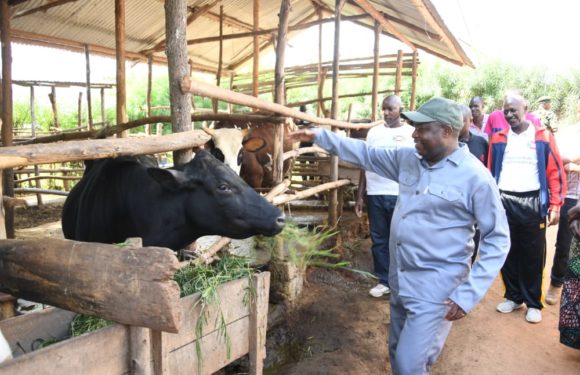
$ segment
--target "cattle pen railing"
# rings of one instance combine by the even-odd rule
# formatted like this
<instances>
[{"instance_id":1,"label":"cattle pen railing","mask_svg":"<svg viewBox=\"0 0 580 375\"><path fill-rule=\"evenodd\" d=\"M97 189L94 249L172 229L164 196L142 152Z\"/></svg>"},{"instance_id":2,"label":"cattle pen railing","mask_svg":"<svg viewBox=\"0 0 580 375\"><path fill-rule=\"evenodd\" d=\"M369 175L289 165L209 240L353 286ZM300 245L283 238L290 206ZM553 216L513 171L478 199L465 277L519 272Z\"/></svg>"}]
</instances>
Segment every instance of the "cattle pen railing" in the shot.
<instances>
[{"instance_id":1,"label":"cattle pen railing","mask_svg":"<svg viewBox=\"0 0 580 375\"><path fill-rule=\"evenodd\" d=\"M155 137L77 140L78 136L73 134L59 135L60 139L51 138L51 141L67 139L67 141L56 143L36 143L0 148L0 169L8 169L48 163L56 163L112 157L152 154L200 147L209 140L210 136L200 130L194 130ZM218 99L269 111L285 116L302 119L313 123L345 128L367 128L377 124L352 124L335 120L315 117L280 105L275 105L246 95L226 91L219 92L214 96ZM333 189L349 184L350 180L337 180L292 194L286 194L288 180L273 188L266 198L276 205L284 204L292 200L305 198L323 191ZM157 350L153 353L137 353L137 355L154 356L156 366L167 364L169 352ZM262 352L265 328L258 339L254 334L255 341L263 340L251 345L259 345L260 350L254 352L256 366L261 366ZM321 150L315 147L291 151L285 155L280 154L280 158L297 156L301 154ZM3 210L0 210L0 238L6 238ZM217 251L229 240L224 238L212 247L212 251ZM154 118L139 120L130 125L159 122ZM30 364L24 358L15 361L9 366ZM43 366L49 364L45 358L38 362ZM210 84L199 90L212 89ZM156 333L156 341L159 346L159 333ZM199 95L209 96L210 92L206 92ZM211 258L211 254L205 254L206 259ZM249 347L245 347L241 349L246 353ZM225 363L220 360L217 365L221 366ZM191 359L192 354L184 354ZM106 130L111 133L113 127ZM188 89L193 89L190 82ZM118 332L122 335L124 328ZM3 185L0 180L0 190ZM266 319L264 314L260 319ZM155 344L150 347L155 350ZM152 373L162 373L156 370ZM150 364L150 359L145 360ZM87 357L84 353L81 357Z\"/></svg>"}]
</instances>

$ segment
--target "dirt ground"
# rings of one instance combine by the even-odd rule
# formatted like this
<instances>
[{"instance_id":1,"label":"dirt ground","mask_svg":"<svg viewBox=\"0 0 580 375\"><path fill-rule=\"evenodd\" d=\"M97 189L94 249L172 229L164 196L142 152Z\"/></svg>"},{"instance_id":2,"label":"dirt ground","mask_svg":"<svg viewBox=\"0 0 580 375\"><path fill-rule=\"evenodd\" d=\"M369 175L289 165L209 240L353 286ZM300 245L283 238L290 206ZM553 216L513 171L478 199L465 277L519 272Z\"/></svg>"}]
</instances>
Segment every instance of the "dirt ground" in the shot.
<instances>
[{"instance_id":1,"label":"dirt ground","mask_svg":"<svg viewBox=\"0 0 580 375\"><path fill-rule=\"evenodd\" d=\"M387 348L388 316L388 298L376 299L368 296L368 290L374 284L350 273L316 269L310 271L306 288L296 315L290 318L290 333L294 341L287 352L292 363L280 367L272 363L284 357L270 347L276 338L269 334L268 363L270 368L267 374L293 375L326 374L356 375L391 374ZM575 375L580 374L580 352L559 344L558 317L558 307L547 305L543 312L543 322L534 326L524 320L525 309L509 314L500 314L495 311L495 305L502 300L503 286L499 277L480 304L465 318L455 323L439 360L432 370L432 374L488 375L493 374L544 374ZM348 252L355 268L370 270L372 263L369 250L370 240L364 239L348 244ZM556 228L549 228L548 233L548 256L544 281L547 288L549 272L552 262Z\"/></svg>"},{"instance_id":2,"label":"dirt ground","mask_svg":"<svg viewBox=\"0 0 580 375\"><path fill-rule=\"evenodd\" d=\"M387 338L389 314L388 298L375 299L368 295L368 290L375 284L355 273L316 268L309 270L303 295L293 313L288 316L285 324L269 331L267 344L266 375L335 375L358 375L391 374L387 349ZM546 305L543 311L543 321L535 326L524 321L525 309L509 314L500 314L495 311L495 305L502 300L503 287L498 277L480 304L465 318L455 323L441 356L431 372L436 375L459 374L468 375L513 374L539 375L544 374L573 375L580 374L580 352L559 344L558 317L558 307ZM52 222L36 231L60 230L53 222L60 219L61 204L20 209L16 216L17 229ZM372 269L369 238L356 238L343 243L344 257L352 262L353 268L368 271ZM548 255L544 278L545 289L549 281L549 271L551 267L557 228L548 228ZM22 239L27 231L18 231Z\"/></svg>"}]
</instances>

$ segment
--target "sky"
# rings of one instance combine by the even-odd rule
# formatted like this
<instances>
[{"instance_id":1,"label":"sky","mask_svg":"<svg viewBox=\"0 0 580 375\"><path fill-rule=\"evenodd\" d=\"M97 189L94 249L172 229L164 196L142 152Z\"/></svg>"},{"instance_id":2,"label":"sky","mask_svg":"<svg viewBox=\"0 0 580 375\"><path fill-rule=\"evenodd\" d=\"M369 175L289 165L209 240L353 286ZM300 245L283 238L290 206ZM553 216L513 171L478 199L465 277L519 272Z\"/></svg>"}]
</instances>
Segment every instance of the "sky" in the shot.
<instances>
[{"instance_id":1,"label":"sky","mask_svg":"<svg viewBox=\"0 0 580 375\"><path fill-rule=\"evenodd\" d=\"M482 61L491 58L497 58L527 67L542 66L555 73L563 73L572 68L580 68L580 51L577 40L580 35L580 2L575 0L452 0L431 0L446 24L476 65Z\"/></svg>"}]
</instances>

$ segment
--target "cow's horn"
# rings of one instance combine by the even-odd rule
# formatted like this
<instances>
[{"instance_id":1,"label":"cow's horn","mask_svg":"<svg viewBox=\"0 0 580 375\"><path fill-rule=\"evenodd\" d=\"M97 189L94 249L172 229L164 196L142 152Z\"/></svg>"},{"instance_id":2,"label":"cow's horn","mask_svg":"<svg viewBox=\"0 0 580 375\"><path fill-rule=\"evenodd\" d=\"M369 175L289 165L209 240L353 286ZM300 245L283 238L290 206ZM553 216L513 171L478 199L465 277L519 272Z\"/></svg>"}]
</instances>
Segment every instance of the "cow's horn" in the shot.
<instances>
[{"instance_id":1,"label":"cow's horn","mask_svg":"<svg viewBox=\"0 0 580 375\"><path fill-rule=\"evenodd\" d=\"M215 134L215 129L213 129L203 126L201 129L205 132L211 136L214 136Z\"/></svg>"}]
</instances>

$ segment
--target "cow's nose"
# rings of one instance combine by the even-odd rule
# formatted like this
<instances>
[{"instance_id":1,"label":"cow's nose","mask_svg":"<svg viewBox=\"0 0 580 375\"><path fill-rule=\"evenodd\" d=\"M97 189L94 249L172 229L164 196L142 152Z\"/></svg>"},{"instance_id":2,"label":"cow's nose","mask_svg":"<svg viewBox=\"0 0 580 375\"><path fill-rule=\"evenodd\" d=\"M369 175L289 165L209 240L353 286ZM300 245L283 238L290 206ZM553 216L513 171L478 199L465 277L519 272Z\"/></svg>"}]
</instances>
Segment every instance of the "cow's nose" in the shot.
<instances>
[{"instance_id":1,"label":"cow's nose","mask_svg":"<svg viewBox=\"0 0 580 375\"><path fill-rule=\"evenodd\" d=\"M285 215L283 214L276 219L276 224L279 228L283 228L285 224Z\"/></svg>"}]
</instances>

